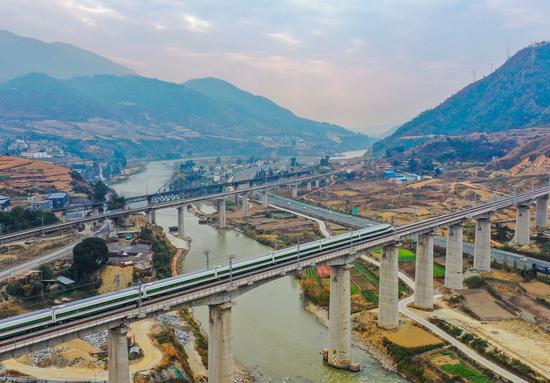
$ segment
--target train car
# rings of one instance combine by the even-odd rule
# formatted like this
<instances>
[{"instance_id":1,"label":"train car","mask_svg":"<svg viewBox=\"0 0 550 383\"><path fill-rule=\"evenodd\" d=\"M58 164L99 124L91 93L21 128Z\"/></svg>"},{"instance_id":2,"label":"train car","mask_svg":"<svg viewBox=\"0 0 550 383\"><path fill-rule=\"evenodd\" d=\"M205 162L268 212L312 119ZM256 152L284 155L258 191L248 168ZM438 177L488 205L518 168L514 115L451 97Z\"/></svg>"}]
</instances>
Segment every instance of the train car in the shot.
<instances>
[{"instance_id":1,"label":"train car","mask_svg":"<svg viewBox=\"0 0 550 383\"><path fill-rule=\"evenodd\" d=\"M44 327L53 324L53 313L51 309L45 309L0 320L0 339L2 339L17 335L31 330Z\"/></svg>"},{"instance_id":2,"label":"train car","mask_svg":"<svg viewBox=\"0 0 550 383\"><path fill-rule=\"evenodd\" d=\"M207 270L165 279L159 281L148 283L140 287L133 287L123 290L77 301L47 309L0 320L0 339L56 324L84 318L119 307L137 305L140 300L147 300L209 283L213 281L227 279L230 273L235 277L266 267L309 258L324 250L336 250L342 248L349 247L380 235L392 232L393 228L389 225L379 225L374 227L363 229L301 245L294 246L258 257L237 262L230 267L226 265Z\"/></svg>"},{"instance_id":3,"label":"train car","mask_svg":"<svg viewBox=\"0 0 550 383\"><path fill-rule=\"evenodd\" d=\"M111 293L101 295L56 306L52 308L55 314L55 322L63 322L75 318L84 317L108 310L108 309L136 303L138 302L140 295L139 286L130 288Z\"/></svg>"}]
</instances>

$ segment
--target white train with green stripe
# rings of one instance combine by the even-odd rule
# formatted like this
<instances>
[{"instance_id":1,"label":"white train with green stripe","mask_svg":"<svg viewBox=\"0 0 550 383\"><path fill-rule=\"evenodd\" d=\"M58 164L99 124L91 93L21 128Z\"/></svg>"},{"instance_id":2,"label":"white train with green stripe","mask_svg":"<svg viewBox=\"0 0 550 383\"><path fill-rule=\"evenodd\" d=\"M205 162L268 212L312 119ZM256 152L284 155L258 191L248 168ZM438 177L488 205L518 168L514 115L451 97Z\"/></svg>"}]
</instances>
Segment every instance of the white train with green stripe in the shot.
<instances>
[{"instance_id":1,"label":"white train with green stripe","mask_svg":"<svg viewBox=\"0 0 550 383\"><path fill-rule=\"evenodd\" d=\"M372 227L296 246L290 247L258 257L234 263L231 271L228 265L216 267L212 269L191 273L144 284L126 289L40 310L0 320L0 340L8 339L22 334L57 325L94 316L112 309L124 307L134 308L141 302L160 298L165 295L184 292L188 289L210 284L211 282L229 280L231 273L234 278L270 267L282 264L295 262L316 256L321 252L349 247L385 234L391 233L394 229L389 225L379 225Z\"/></svg>"}]
</instances>

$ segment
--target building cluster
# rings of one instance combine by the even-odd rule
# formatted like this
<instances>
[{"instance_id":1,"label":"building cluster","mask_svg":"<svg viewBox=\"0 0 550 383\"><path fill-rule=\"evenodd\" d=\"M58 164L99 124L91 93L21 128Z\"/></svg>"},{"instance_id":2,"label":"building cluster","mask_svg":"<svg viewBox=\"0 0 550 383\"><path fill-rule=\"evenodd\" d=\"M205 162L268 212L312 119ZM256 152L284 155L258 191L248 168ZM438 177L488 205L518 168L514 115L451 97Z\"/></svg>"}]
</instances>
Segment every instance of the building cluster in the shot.
<instances>
[{"instance_id":1,"label":"building cluster","mask_svg":"<svg viewBox=\"0 0 550 383\"><path fill-rule=\"evenodd\" d=\"M397 184L403 184L413 182L422 181L423 177L417 174L405 172L401 173L391 169L389 170L385 170L382 177L386 180L393 182ZM424 176L424 178L431 178L432 177Z\"/></svg>"},{"instance_id":2,"label":"building cluster","mask_svg":"<svg viewBox=\"0 0 550 383\"><path fill-rule=\"evenodd\" d=\"M9 211L11 208L11 201L10 197L2 195L0 195L0 211Z\"/></svg>"},{"instance_id":3,"label":"building cluster","mask_svg":"<svg viewBox=\"0 0 550 383\"><path fill-rule=\"evenodd\" d=\"M133 266L135 270L144 273L151 271L153 264L153 256L154 254L152 248L151 243L146 243L143 241L136 243L127 244L123 242L117 241L108 243L109 255L108 263L112 265L116 265L124 267L127 266Z\"/></svg>"},{"instance_id":4,"label":"building cluster","mask_svg":"<svg viewBox=\"0 0 550 383\"><path fill-rule=\"evenodd\" d=\"M48 141L44 140L35 141L22 139L15 139L7 145L7 150L8 154L22 157L30 159L36 159L40 160L44 159L61 158L66 156L64 150L57 145Z\"/></svg>"},{"instance_id":5,"label":"building cluster","mask_svg":"<svg viewBox=\"0 0 550 383\"><path fill-rule=\"evenodd\" d=\"M70 202L70 197L68 193L60 191L58 192L53 192L46 196L36 196L29 200L31 210L40 210L45 211L62 209L68 206Z\"/></svg>"}]
</instances>

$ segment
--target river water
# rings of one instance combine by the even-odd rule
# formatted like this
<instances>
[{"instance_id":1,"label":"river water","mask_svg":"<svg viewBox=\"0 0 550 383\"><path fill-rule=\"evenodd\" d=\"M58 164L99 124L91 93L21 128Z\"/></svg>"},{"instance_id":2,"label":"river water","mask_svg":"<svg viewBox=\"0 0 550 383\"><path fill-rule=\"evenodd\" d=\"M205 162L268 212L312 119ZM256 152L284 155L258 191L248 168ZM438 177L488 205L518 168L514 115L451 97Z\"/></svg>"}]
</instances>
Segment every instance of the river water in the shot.
<instances>
[{"instance_id":1,"label":"river water","mask_svg":"<svg viewBox=\"0 0 550 383\"><path fill-rule=\"evenodd\" d=\"M363 383L406 382L402 378L385 370L369 353L354 348L353 358L363 366L361 373L353 373L335 370L323 365L320 353L321 349L327 345L328 329L320 324L315 317L304 310L301 299L299 285L292 277L288 276L257 288L237 298L233 311L234 356L243 364L251 369L261 382ZM257 256L272 250L233 230L220 231L208 225L199 225L196 217L185 211L185 234L191 238L191 249L183 263L183 273L206 267L205 250L209 250L211 266L225 264L231 253L238 259ZM141 172L113 186L119 194L134 194L157 189L168 181L175 165L178 161L152 162ZM165 228L177 225L177 209L165 209L156 212L157 223ZM207 307L197 307L195 311L196 316L207 330ZM206 205L201 207L205 211L213 208Z\"/></svg>"}]
</instances>

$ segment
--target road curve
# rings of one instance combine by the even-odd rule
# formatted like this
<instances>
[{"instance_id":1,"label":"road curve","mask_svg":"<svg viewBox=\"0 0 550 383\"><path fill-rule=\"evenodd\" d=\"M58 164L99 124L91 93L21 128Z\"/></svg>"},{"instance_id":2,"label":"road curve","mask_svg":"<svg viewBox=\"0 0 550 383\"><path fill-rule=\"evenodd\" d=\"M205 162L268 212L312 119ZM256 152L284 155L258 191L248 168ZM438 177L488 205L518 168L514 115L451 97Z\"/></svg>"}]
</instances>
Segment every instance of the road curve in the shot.
<instances>
[{"instance_id":1,"label":"road curve","mask_svg":"<svg viewBox=\"0 0 550 383\"><path fill-rule=\"evenodd\" d=\"M68 245L54 251L53 252L28 261L19 265L0 271L0 281L1 281L36 268L43 264L51 262L58 259L71 256L73 248L81 241L80 239ZM103 234L110 224L104 223L100 229L95 232L93 236L99 236Z\"/></svg>"},{"instance_id":2,"label":"road curve","mask_svg":"<svg viewBox=\"0 0 550 383\"><path fill-rule=\"evenodd\" d=\"M417 323L428 329L433 333L445 340L465 354L470 358L481 365L499 375L515 383L528 383L527 381L503 368L482 356L477 353L468 346L462 343L438 327L409 309L408 306L414 299L414 295L404 299L399 302L399 311Z\"/></svg>"},{"instance_id":3,"label":"road curve","mask_svg":"<svg viewBox=\"0 0 550 383\"><path fill-rule=\"evenodd\" d=\"M527 381L503 368L480 355L468 346L462 343L433 324L420 316L407 307L414 299L414 294L398 302L398 306L401 313L418 324L426 328L439 337L451 344L477 363L492 371L496 374L515 383L528 383ZM398 276L413 292L415 288L415 283L409 276L404 273L399 271ZM281 208L274 205L269 205L280 210L286 211L302 217L324 223L323 221L285 208ZM363 255L361 259L380 268L380 263L374 259L367 256ZM330 235L327 231L326 235L325 236Z\"/></svg>"}]
</instances>

